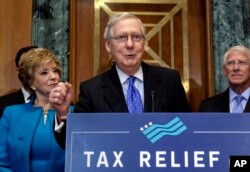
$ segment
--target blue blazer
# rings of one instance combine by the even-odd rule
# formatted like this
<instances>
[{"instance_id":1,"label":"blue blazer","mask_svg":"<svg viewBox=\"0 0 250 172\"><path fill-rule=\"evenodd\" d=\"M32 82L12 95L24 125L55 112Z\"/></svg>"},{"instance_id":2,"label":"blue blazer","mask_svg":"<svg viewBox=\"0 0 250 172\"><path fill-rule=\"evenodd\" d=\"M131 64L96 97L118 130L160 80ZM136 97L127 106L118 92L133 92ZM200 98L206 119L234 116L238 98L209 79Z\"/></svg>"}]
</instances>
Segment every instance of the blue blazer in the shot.
<instances>
[{"instance_id":1,"label":"blue blazer","mask_svg":"<svg viewBox=\"0 0 250 172\"><path fill-rule=\"evenodd\" d=\"M42 113L41 108L37 107L33 107L33 102L29 102L31 103L10 106L5 109L2 117L0 121L0 171L3 172L12 172L10 171L26 172L30 171L30 154L32 141L40 118ZM52 137L52 148L50 158L48 165L50 172L59 171L64 171L65 156L65 152L58 144L55 139L55 137ZM52 136L53 136L55 111L50 109L48 117L51 122Z\"/></svg>"}]
</instances>

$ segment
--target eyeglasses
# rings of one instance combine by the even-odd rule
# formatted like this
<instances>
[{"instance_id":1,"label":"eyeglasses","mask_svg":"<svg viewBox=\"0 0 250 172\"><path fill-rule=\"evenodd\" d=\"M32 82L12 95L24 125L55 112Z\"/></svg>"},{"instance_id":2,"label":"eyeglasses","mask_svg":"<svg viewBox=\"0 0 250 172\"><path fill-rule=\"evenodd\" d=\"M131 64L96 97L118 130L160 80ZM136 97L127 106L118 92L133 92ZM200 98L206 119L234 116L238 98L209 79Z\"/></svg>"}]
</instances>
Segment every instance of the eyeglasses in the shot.
<instances>
[{"instance_id":1,"label":"eyeglasses","mask_svg":"<svg viewBox=\"0 0 250 172\"><path fill-rule=\"evenodd\" d=\"M226 65L230 67L234 67L236 64L241 67L245 67L245 66L249 65L249 62L243 61L228 61L227 60Z\"/></svg>"},{"instance_id":2,"label":"eyeglasses","mask_svg":"<svg viewBox=\"0 0 250 172\"><path fill-rule=\"evenodd\" d=\"M144 39L145 36L142 34L133 34L131 35L119 35L112 37L111 38L111 39L115 39L118 43L124 43L128 41L129 36L130 36L132 41L135 42L139 42Z\"/></svg>"}]
</instances>

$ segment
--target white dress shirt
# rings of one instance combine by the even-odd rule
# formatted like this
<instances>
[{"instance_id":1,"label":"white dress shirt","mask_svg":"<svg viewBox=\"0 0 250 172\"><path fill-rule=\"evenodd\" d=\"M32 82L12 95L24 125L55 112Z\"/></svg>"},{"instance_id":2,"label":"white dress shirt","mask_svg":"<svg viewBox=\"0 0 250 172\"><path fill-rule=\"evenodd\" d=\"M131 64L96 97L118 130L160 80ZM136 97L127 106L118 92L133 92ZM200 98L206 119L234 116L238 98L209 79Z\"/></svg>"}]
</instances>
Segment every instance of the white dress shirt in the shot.
<instances>
[{"instance_id":1,"label":"white dress shirt","mask_svg":"<svg viewBox=\"0 0 250 172\"><path fill-rule=\"evenodd\" d=\"M234 97L238 95L230 88L229 90L229 94L230 110L231 114L234 106L235 107L236 102L234 98L236 98ZM243 110L245 109L250 93L250 87L247 89L241 94L244 98L241 102L241 103Z\"/></svg>"},{"instance_id":2,"label":"white dress shirt","mask_svg":"<svg viewBox=\"0 0 250 172\"><path fill-rule=\"evenodd\" d=\"M142 101L144 107L144 90L143 73L141 65L137 72L133 75L134 77L135 75L136 79L134 83L135 86L138 90L140 94ZM118 74L122 87L124 95L126 101L127 103L127 93L129 82L128 80L129 76L122 71L116 66L116 67Z\"/></svg>"}]
</instances>

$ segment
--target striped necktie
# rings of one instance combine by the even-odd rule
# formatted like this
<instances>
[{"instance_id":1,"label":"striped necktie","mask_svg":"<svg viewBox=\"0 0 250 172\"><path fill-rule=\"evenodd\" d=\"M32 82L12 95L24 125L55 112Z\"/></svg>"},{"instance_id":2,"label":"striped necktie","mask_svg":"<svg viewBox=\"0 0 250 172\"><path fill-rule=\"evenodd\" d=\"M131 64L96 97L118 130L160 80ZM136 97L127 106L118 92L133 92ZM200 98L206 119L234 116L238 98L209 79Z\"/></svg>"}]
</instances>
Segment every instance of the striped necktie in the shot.
<instances>
[{"instance_id":1,"label":"striped necktie","mask_svg":"<svg viewBox=\"0 0 250 172\"><path fill-rule=\"evenodd\" d=\"M142 113L143 111L143 106L140 94L136 87L134 86L134 82L136 78L137 77L131 76L128 78L129 84L127 94L127 104L129 113Z\"/></svg>"}]
</instances>

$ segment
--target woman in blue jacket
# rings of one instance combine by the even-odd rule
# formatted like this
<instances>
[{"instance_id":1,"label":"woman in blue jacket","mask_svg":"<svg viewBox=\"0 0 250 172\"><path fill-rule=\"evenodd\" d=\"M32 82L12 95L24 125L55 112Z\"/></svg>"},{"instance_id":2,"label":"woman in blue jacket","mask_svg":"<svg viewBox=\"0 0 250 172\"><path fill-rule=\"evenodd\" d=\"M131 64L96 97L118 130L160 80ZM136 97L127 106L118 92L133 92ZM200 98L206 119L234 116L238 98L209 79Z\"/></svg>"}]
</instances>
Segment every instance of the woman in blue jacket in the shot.
<instances>
[{"instance_id":1,"label":"woman in blue jacket","mask_svg":"<svg viewBox=\"0 0 250 172\"><path fill-rule=\"evenodd\" d=\"M0 172L30 172L28 171L36 172L64 172L65 152L56 141L55 137L55 133L60 131L61 118L56 116L55 110L51 108L48 100L50 91L60 82L61 76L61 69L59 60L57 58L50 50L42 48L34 48L22 55L19 64L19 77L25 86L27 86L33 93L32 101L30 103L10 106L6 108L0 122Z\"/></svg>"}]
</instances>

